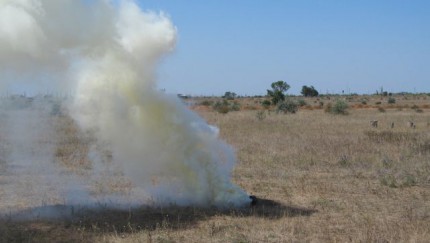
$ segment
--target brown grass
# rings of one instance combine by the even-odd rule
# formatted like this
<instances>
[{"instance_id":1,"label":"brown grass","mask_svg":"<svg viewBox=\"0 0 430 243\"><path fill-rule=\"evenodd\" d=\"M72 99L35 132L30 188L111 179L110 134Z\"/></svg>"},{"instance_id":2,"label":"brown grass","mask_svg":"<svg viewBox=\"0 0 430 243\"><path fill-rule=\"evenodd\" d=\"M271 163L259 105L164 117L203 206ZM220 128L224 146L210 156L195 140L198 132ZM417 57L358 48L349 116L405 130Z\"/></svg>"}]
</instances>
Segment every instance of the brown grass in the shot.
<instances>
[{"instance_id":1,"label":"brown grass","mask_svg":"<svg viewBox=\"0 0 430 243\"><path fill-rule=\"evenodd\" d=\"M60 117L56 117L55 127L56 133L58 136L58 140L55 153L56 160L64 166L72 170L77 169L91 169L91 161L89 161L87 157L89 150L90 143L93 142L91 138L88 134L83 133L78 126L70 117L66 116L62 116Z\"/></svg>"},{"instance_id":2,"label":"brown grass","mask_svg":"<svg viewBox=\"0 0 430 243\"><path fill-rule=\"evenodd\" d=\"M257 207L228 211L222 211L212 208L205 209L191 208L142 208L130 210L83 210L76 213L76 218L64 220L39 220L18 222L5 219L0 222L0 242L165 242L427 242L430 236L430 140L428 111L417 113L411 109L400 110L387 107L383 114L375 108L358 107L350 110L347 116L330 115L321 110L301 110L296 114L285 115L267 112L264 119L256 119L257 109L221 114L205 109L198 111L209 123L219 126L222 138L236 149L239 162L234 172L234 181L250 193L258 196L261 200ZM404 99L396 98L399 106L407 105L413 98ZM379 128L370 127L370 120L379 120ZM414 130L406 125L412 119L417 126ZM420 107L424 108L427 100L419 99ZM389 125L395 123L394 129Z\"/></svg>"}]
</instances>

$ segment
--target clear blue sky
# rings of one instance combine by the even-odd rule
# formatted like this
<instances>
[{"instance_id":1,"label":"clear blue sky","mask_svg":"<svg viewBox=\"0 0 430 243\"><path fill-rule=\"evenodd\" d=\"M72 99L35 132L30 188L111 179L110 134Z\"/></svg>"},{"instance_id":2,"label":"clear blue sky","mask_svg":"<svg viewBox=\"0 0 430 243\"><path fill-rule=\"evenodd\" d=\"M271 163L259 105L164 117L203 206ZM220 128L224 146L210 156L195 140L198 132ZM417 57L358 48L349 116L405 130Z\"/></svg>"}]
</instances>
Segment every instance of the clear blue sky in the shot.
<instances>
[{"instance_id":1,"label":"clear blue sky","mask_svg":"<svg viewBox=\"0 0 430 243\"><path fill-rule=\"evenodd\" d=\"M381 88L389 92L430 92L430 1L426 0L317 0L313 1L301 0L216 0L211 1L193 0L138 0L141 7L146 10L162 11L168 14L177 28L179 37L176 51L164 60L159 70L159 88L165 88L167 92L197 95L222 95L226 91L231 91L241 95L252 95L265 94L271 83L278 80L285 80L291 87L288 93L299 94L303 85L312 85L322 93L341 93L342 91L356 93L373 93Z\"/></svg>"}]
</instances>

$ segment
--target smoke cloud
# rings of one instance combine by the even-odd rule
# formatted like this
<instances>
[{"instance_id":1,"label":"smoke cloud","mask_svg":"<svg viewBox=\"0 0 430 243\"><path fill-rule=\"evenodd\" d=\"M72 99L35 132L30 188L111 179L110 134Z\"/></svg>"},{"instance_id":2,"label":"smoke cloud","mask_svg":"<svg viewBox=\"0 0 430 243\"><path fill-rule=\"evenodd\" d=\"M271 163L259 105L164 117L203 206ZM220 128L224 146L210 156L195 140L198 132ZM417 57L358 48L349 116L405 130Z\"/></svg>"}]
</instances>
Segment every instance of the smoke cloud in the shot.
<instances>
[{"instance_id":1,"label":"smoke cloud","mask_svg":"<svg viewBox=\"0 0 430 243\"><path fill-rule=\"evenodd\" d=\"M179 99L156 90L156 66L169 53L174 50L177 36L176 28L165 14L141 10L134 1L126 0L113 2L106 0L0 0L0 87L5 92L15 87L35 89L39 92L54 90L62 92L74 91L73 98L60 103L68 105L66 110L78 125L83 134L92 134L96 139L89 147L86 157L90 163L92 172L86 175L73 175L59 165L51 163L58 154L53 143L63 140L49 124L56 101L42 99L26 100L31 104L16 110L16 99L12 106L3 101L0 117L4 119L0 128L0 162L4 168L0 173L0 180L5 180L9 187L2 187L1 198L12 203L11 195L18 185L35 177L21 176L32 174L45 175L43 181L32 182L42 186L32 187L36 194L43 195L43 190L57 190L66 203L81 204L103 200L94 196L87 184L109 174L101 147L109 150L110 166L122 171L132 184L128 199L136 203L163 205L167 204L230 207L242 206L250 203L248 195L231 181L231 174L236 162L233 149L218 138L218 130L208 124L200 117L186 108ZM105 194L105 198L122 203L124 199ZM14 180L5 179L12 173L19 174ZM45 142L39 142L44 136ZM25 186L21 195L25 194Z\"/></svg>"}]
</instances>

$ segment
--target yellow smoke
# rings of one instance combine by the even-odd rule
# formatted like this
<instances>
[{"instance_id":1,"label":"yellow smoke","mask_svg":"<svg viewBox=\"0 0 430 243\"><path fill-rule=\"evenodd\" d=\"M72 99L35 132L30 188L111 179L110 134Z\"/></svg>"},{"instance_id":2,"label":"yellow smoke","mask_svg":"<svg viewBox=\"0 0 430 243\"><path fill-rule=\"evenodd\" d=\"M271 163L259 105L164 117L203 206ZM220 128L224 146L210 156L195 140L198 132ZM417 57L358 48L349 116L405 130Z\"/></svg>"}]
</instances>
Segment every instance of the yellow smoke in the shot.
<instances>
[{"instance_id":1,"label":"yellow smoke","mask_svg":"<svg viewBox=\"0 0 430 243\"><path fill-rule=\"evenodd\" d=\"M200 117L186 108L176 97L167 95L155 89L155 68L160 61L175 48L177 30L165 13L146 12L141 10L133 0L123 0L114 5L108 0L88 1L66 0L61 1L47 0L0 0L0 66L14 69L18 73L44 75L49 74L52 84L58 87L72 87L76 92L71 109L71 115L83 129L95 133L99 141L110 145L114 162L122 166L126 175L130 177L136 186L143 189L158 203L175 203L183 205L214 205L222 207L245 205L250 201L246 193L231 182L231 173L236 162L233 149L217 137L217 132Z\"/></svg>"}]
</instances>

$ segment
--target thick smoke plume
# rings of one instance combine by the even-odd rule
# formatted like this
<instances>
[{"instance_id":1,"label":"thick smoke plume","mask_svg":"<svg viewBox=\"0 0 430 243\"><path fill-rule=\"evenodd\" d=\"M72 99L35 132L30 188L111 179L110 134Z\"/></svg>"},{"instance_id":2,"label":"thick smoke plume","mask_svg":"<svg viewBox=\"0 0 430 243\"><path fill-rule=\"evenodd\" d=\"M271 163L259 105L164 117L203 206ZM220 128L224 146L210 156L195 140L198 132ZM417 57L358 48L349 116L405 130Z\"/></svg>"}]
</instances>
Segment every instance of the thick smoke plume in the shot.
<instances>
[{"instance_id":1,"label":"thick smoke plume","mask_svg":"<svg viewBox=\"0 0 430 243\"><path fill-rule=\"evenodd\" d=\"M103 152L94 148L102 145L110 151L111 160L133 184L134 200L145 203L228 207L247 205L250 201L248 195L240 188L231 182L231 173L236 162L232 148L217 138L217 129L208 125L202 118L187 109L176 97L170 96L156 89L155 68L164 56L174 49L177 35L176 29L165 14L142 11L134 1L82 0L0 0L0 87L3 91L26 88L43 92L50 89L65 92L73 91L73 98L67 102L70 115L84 133L92 134L98 139L88 152L87 158L92 164L92 175L100 176ZM4 104L2 110L6 121L0 135L0 142L10 143L13 152L4 153L0 158L7 167L2 172L4 177L13 171L9 166L15 163L22 167L14 172L25 171L32 173L39 168L49 175L43 183L68 194L63 200L77 204L91 201L91 193L86 193L86 185L79 176L62 176L61 166L49 164L56 152L50 144L40 145L40 135L61 140L43 120L44 115L49 116L53 112L43 111L44 104L37 103L37 98L31 105L17 111ZM27 154L34 148L44 148L36 153ZM12 194L3 191L2 201L8 199L3 196ZM18 175L17 180L27 180ZM8 128L13 124L15 131Z\"/></svg>"}]
</instances>

